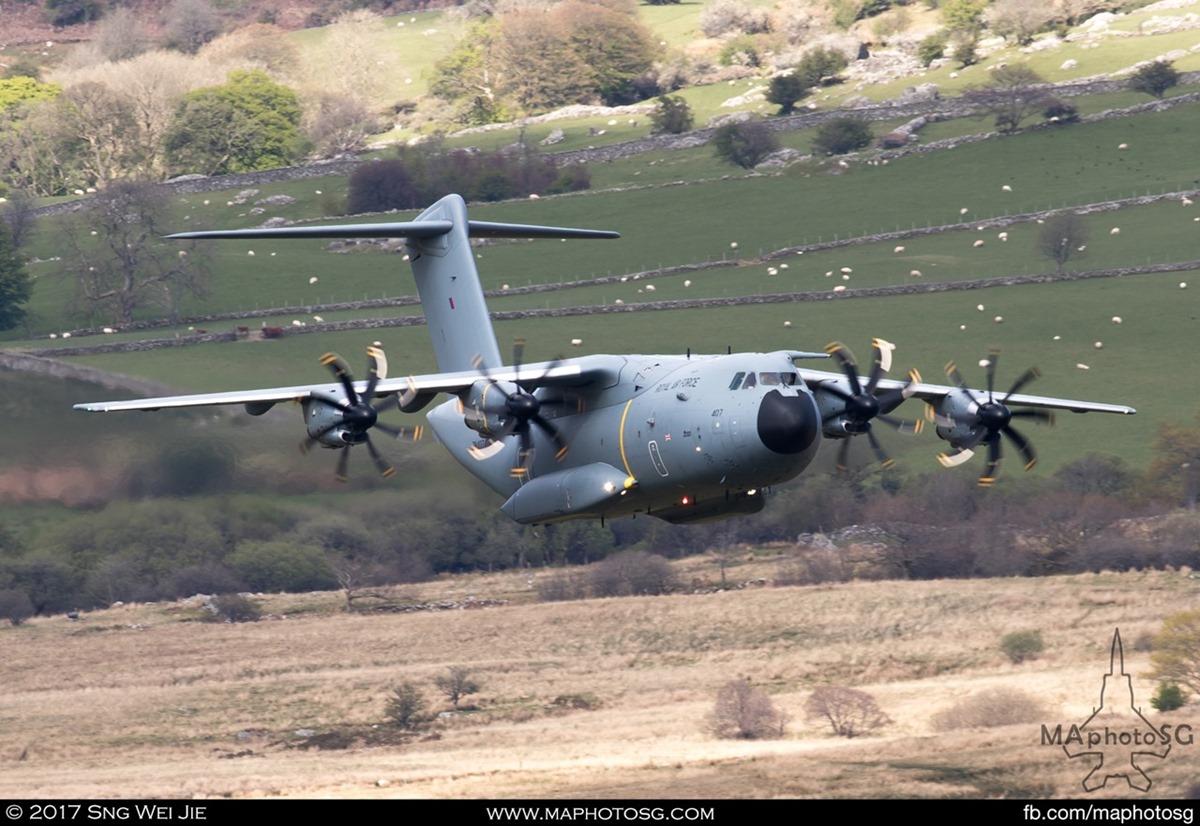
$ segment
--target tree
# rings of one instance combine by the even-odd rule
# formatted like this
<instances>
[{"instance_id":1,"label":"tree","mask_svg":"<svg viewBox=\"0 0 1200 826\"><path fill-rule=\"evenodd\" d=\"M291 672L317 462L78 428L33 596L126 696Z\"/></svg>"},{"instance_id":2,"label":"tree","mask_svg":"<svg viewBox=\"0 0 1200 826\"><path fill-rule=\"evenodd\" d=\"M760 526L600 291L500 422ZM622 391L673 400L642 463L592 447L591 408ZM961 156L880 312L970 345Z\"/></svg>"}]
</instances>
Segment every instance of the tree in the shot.
<instances>
[{"instance_id":1,"label":"tree","mask_svg":"<svg viewBox=\"0 0 1200 826\"><path fill-rule=\"evenodd\" d=\"M1187 688L1194 694L1200 693L1200 608L1172 614L1165 619L1161 628L1154 638L1151 659L1153 670L1152 675L1155 679L1177 683Z\"/></svg>"},{"instance_id":2,"label":"tree","mask_svg":"<svg viewBox=\"0 0 1200 826\"><path fill-rule=\"evenodd\" d=\"M473 679L471 670L464 666L449 666L446 673L434 677L434 686L449 699L456 711L463 697L479 692L480 687L477 681Z\"/></svg>"},{"instance_id":3,"label":"tree","mask_svg":"<svg viewBox=\"0 0 1200 826\"><path fill-rule=\"evenodd\" d=\"M205 289L206 263L202 246L166 243L160 238L166 215L166 202L162 193L152 185L129 181L113 183L92 201L92 209L76 213L73 220L63 222L63 242L69 269L75 277L78 297L87 315L104 314L116 323L129 323L138 309L150 305L163 307L173 315L184 295L202 295Z\"/></svg>"},{"instance_id":4,"label":"tree","mask_svg":"<svg viewBox=\"0 0 1200 826\"><path fill-rule=\"evenodd\" d=\"M1026 66L1012 65L996 69L989 84L970 88L964 92L964 98L983 112L994 116L997 129L1006 133L1015 132L1025 119L1043 109L1048 98L1043 78L1034 70Z\"/></svg>"},{"instance_id":5,"label":"tree","mask_svg":"<svg viewBox=\"0 0 1200 826\"><path fill-rule=\"evenodd\" d=\"M983 17L987 7L987 0L945 0L939 7L943 21L948 29L954 32L967 35L976 35L983 29Z\"/></svg>"},{"instance_id":6,"label":"tree","mask_svg":"<svg viewBox=\"0 0 1200 826\"><path fill-rule=\"evenodd\" d=\"M649 28L637 20L636 13L628 14L590 2L568 0L555 8L555 14L560 18L572 51L591 67L591 88L607 106L631 104L643 98L638 81L648 75L658 54L657 40Z\"/></svg>"},{"instance_id":7,"label":"tree","mask_svg":"<svg viewBox=\"0 0 1200 826\"><path fill-rule=\"evenodd\" d=\"M11 239L12 235L7 221L0 220L0 331L14 328L24 320L26 313L24 305L30 299L32 292L32 283Z\"/></svg>"},{"instance_id":8,"label":"tree","mask_svg":"<svg viewBox=\"0 0 1200 826\"><path fill-rule=\"evenodd\" d=\"M394 688L386 706L386 715L391 724L405 731L417 731L427 726L431 719L428 710L428 702L414 683L405 681Z\"/></svg>"},{"instance_id":9,"label":"tree","mask_svg":"<svg viewBox=\"0 0 1200 826\"><path fill-rule=\"evenodd\" d=\"M776 75L770 82L766 96L766 101L780 106L779 115L788 115L794 113L796 103L806 95L811 87L806 82L797 72L793 72L785 75Z\"/></svg>"},{"instance_id":10,"label":"tree","mask_svg":"<svg viewBox=\"0 0 1200 826\"><path fill-rule=\"evenodd\" d=\"M1129 85L1132 90L1149 94L1158 99L1162 99L1166 91L1179 84L1179 73L1169 61L1160 60L1141 66L1130 78Z\"/></svg>"},{"instance_id":11,"label":"tree","mask_svg":"<svg viewBox=\"0 0 1200 826\"><path fill-rule=\"evenodd\" d=\"M188 54L194 54L204 45L215 38L221 32L222 24L219 14L208 0L175 0L167 11L166 27L168 44Z\"/></svg>"},{"instance_id":12,"label":"tree","mask_svg":"<svg viewBox=\"0 0 1200 826\"><path fill-rule=\"evenodd\" d=\"M712 141L717 156L726 161L750 170L779 148L778 138L763 122L756 120L748 120L739 122L728 123L719 127L714 131Z\"/></svg>"},{"instance_id":13,"label":"tree","mask_svg":"<svg viewBox=\"0 0 1200 826\"><path fill-rule=\"evenodd\" d=\"M880 709L872 696L862 690L839 686L824 686L816 689L805 704L806 714L810 721L824 721L830 725L835 735L850 738L871 732L890 723L890 718Z\"/></svg>"},{"instance_id":14,"label":"tree","mask_svg":"<svg viewBox=\"0 0 1200 826\"><path fill-rule=\"evenodd\" d=\"M765 739L783 737L787 719L786 714L776 708L769 695L764 691L751 685L747 679L738 679L726 683L719 692L713 711L707 716L705 727L708 732L721 739Z\"/></svg>"},{"instance_id":15,"label":"tree","mask_svg":"<svg viewBox=\"0 0 1200 826\"><path fill-rule=\"evenodd\" d=\"M187 95L177 109L172 126L164 140L171 169L177 173L198 173L210 175L261 170L290 165L302 157L306 148L300 132L301 110L296 94L289 88L276 83L261 71L232 71L225 85L195 91Z\"/></svg>"},{"instance_id":16,"label":"tree","mask_svg":"<svg viewBox=\"0 0 1200 826\"><path fill-rule=\"evenodd\" d=\"M813 145L815 151L828 155L844 154L867 146L874 138L869 122L861 118L845 117L830 121L819 127Z\"/></svg>"},{"instance_id":17,"label":"tree","mask_svg":"<svg viewBox=\"0 0 1200 826\"><path fill-rule=\"evenodd\" d=\"M657 100L658 104L650 116L653 124L655 133L678 134L691 130L694 123L694 118L691 108L686 99L679 95L661 95Z\"/></svg>"},{"instance_id":18,"label":"tree","mask_svg":"<svg viewBox=\"0 0 1200 826\"><path fill-rule=\"evenodd\" d=\"M987 15L989 28L997 34L1022 46L1032 43L1035 35L1044 28L1054 19L1055 11L1052 5L1039 0L998 0Z\"/></svg>"},{"instance_id":19,"label":"tree","mask_svg":"<svg viewBox=\"0 0 1200 826\"><path fill-rule=\"evenodd\" d=\"M830 85L838 81L838 75L848 66L848 61L844 53L834 48L820 47L809 51L802 57L793 74L809 88Z\"/></svg>"},{"instance_id":20,"label":"tree","mask_svg":"<svg viewBox=\"0 0 1200 826\"><path fill-rule=\"evenodd\" d=\"M1149 494L1158 500L1173 503L1194 510L1200 497L1200 427L1162 423L1154 442L1156 456L1146 471L1146 482ZM1200 410L1196 417L1200 421Z\"/></svg>"},{"instance_id":21,"label":"tree","mask_svg":"<svg viewBox=\"0 0 1200 826\"><path fill-rule=\"evenodd\" d=\"M35 613L33 605L28 596L24 591L13 589L0 590L0 619L7 620L13 626L18 626Z\"/></svg>"},{"instance_id":22,"label":"tree","mask_svg":"<svg viewBox=\"0 0 1200 826\"><path fill-rule=\"evenodd\" d=\"M1065 264L1071 259L1083 257L1086 251L1085 246L1090 234L1087 224L1081 215L1067 212L1054 215L1044 220L1035 241L1036 251L1053 261L1056 266L1056 272L1061 273Z\"/></svg>"}]
</instances>

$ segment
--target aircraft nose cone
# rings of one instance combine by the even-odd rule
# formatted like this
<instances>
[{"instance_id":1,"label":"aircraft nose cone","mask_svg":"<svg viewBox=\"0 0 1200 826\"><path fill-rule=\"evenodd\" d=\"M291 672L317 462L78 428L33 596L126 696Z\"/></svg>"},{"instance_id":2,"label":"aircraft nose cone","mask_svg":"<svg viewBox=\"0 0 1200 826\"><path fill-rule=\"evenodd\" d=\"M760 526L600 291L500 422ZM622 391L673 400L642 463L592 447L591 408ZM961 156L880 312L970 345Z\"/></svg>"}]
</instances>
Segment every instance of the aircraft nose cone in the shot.
<instances>
[{"instance_id":1,"label":"aircraft nose cone","mask_svg":"<svg viewBox=\"0 0 1200 826\"><path fill-rule=\"evenodd\" d=\"M757 421L758 434L764 445L774 452L782 454L798 454L809 448L815 441L819 427L819 418L812 400L805 396L785 396L777 390L773 390L765 396L760 404Z\"/></svg>"}]
</instances>

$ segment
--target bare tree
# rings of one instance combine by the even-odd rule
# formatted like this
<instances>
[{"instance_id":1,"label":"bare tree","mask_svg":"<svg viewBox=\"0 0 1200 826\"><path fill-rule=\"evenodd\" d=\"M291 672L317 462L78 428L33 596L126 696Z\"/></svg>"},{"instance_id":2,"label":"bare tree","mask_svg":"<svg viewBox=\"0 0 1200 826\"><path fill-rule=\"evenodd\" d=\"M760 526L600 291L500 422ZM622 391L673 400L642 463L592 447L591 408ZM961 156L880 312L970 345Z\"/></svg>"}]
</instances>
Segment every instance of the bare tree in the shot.
<instances>
[{"instance_id":1,"label":"bare tree","mask_svg":"<svg viewBox=\"0 0 1200 826\"><path fill-rule=\"evenodd\" d=\"M480 687L477 681L473 679L471 670L465 666L448 666L447 672L434 678L434 686L449 699L457 711L459 704L463 697L473 694L478 693Z\"/></svg>"},{"instance_id":2,"label":"bare tree","mask_svg":"<svg viewBox=\"0 0 1200 826\"><path fill-rule=\"evenodd\" d=\"M1037 252L1053 261L1056 266L1056 272L1061 273L1065 264L1070 260L1084 257L1086 253L1086 243L1090 234L1087 225L1082 216L1075 213L1062 213L1046 218L1038 233L1035 243Z\"/></svg>"},{"instance_id":3,"label":"bare tree","mask_svg":"<svg viewBox=\"0 0 1200 826\"><path fill-rule=\"evenodd\" d=\"M76 220L63 223L63 236L69 270L75 278L78 295L87 314L103 313L117 323L129 323L136 310L148 305L159 305L174 317L180 300L187 295L203 295L206 268L200 245L186 245L163 241L161 237L166 215L166 203L156 186L124 180L111 185L93 201L93 208L77 214Z\"/></svg>"},{"instance_id":4,"label":"bare tree","mask_svg":"<svg viewBox=\"0 0 1200 826\"><path fill-rule=\"evenodd\" d=\"M874 698L864 691L842 686L825 686L815 689L805 706L808 719L827 722L836 735L850 738L871 732L890 723L890 719L878 706Z\"/></svg>"},{"instance_id":5,"label":"bare tree","mask_svg":"<svg viewBox=\"0 0 1200 826\"><path fill-rule=\"evenodd\" d=\"M1027 66L1013 65L1001 67L992 72L992 80L988 84L971 88L964 92L964 98L975 105L983 114L994 116L997 129L1006 133L1015 132L1026 118L1041 111L1045 106L1048 96L1043 78L1035 71Z\"/></svg>"},{"instance_id":6,"label":"bare tree","mask_svg":"<svg viewBox=\"0 0 1200 826\"><path fill-rule=\"evenodd\" d=\"M786 713L778 710L766 692L753 686L745 678L728 682L719 692L714 709L706 719L706 730L718 738L727 739L765 739L783 737L787 719Z\"/></svg>"}]
</instances>

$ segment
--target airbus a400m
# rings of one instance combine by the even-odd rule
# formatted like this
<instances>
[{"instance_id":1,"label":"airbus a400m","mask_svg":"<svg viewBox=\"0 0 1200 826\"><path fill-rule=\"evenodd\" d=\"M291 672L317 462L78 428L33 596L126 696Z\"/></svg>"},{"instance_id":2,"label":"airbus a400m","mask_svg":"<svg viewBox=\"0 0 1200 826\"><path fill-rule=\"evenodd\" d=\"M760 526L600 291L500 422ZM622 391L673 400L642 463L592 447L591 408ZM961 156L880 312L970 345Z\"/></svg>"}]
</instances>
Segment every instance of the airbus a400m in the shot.
<instances>
[{"instance_id":1,"label":"airbus a400m","mask_svg":"<svg viewBox=\"0 0 1200 826\"><path fill-rule=\"evenodd\" d=\"M877 420L901 430L919 430L920 424L890 417L907 398L927 402L938 435L952 447L940 457L944 465L958 465L986 446L981 485L990 485L998 473L1004 438L1014 446L1028 469L1037 459L1030 441L1012 425L1014 420L1050 421L1052 409L1132 414L1131 407L1028 395L1019 392L1038 375L1030 369L1002 393L995 389L997 353L985 359L986 389L970 389L952 364L947 369L950 385L925 385L913 371L904 381L885 378L892 361L892 344L875 339L871 369L864 375L846 348L834 342L823 352L792 351L714 355L596 355L523 365L520 342L506 366L492 328L469 238L616 239L616 232L471 221L462 198L449 194L410 222L193 232L174 238L404 238L433 344L439 373L390 379L382 349L369 347L367 379L355 382L343 360L330 353L322 358L337 380L328 384L76 405L86 411L148 410L241 403L250 415L260 415L278 403L299 402L307 431L306 445L341 450L337 474L344 478L351 449L363 444L380 472L389 476L393 469L371 440L370 430L413 437L420 429L391 427L377 417L392 406L410 415L425 408L442 393L451 397L426 414L436 438L461 465L506 499L500 509L517 522L535 524L646 513L674 523L698 522L757 512L764 506L764 489L796 477L810 465L824 440L841 441L837 462L844 466L850 441L865 436L879 461L890 462L871 429ZM838 371L799 368L796 363L832 357Z\"/></svg>"}]
</instances>

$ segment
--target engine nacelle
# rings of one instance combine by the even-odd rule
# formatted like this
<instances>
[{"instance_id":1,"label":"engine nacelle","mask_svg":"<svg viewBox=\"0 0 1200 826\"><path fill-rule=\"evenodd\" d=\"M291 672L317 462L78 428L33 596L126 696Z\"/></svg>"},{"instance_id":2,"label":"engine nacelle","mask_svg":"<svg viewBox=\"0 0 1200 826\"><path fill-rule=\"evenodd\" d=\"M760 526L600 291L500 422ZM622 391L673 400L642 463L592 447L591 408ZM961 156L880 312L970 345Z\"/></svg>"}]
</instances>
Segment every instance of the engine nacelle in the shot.
<instances>
[{"instance_id":1,"label":"engine nacelle","mask_svg":"<svg viewBox=\"0 0 1200 826\"><path fill-rule=\"evenodd\" d=\"M341 448L366 441L367 437L366 429L347 421L347 408L316 399L307 399L302 405L307 433L309 437L327 448Z\"/></svg>"},{"instance_id":2,"label":"engine nacelle","mask_svg":"<svg viewBox=\"0 0 1200 826\"><path fill-rule=\"evenodd\" d=\"M506 404L510 395L522 392L516 384L509 382L495 382L483 380L474 383L467 392L462 402L464 422L467 427L485 436L493 436L503 428L504 420L510 415Z\"/></svg>"},{"instance_id":3,"label":"engine nacelle","mask_svg":"<svg viewBox=\"0 0 1200 826\"><path fill-rule=\"evenodd\" d=\"M972 440L979 428L977 413L980 405L962 392L954 392L946 395L934 408L936 416L936 432L939 437L957 448Z\"/></svg>"},{"instance_id":4,"label":"engine nacelle","mask_svg":"<svg viewBox=\"0 0 1200 826\"><path fill-rule=\"evenodd\" d=\"M832 385L845 394L850 395L857 392L846 379L823 381L812 391L821 418L823 435L832 438L843 438L865 432L870 429L870 422L862 423L852 420L847 413L847 402L833 393L823 389Z\"/></svg>"}]
</instances>

